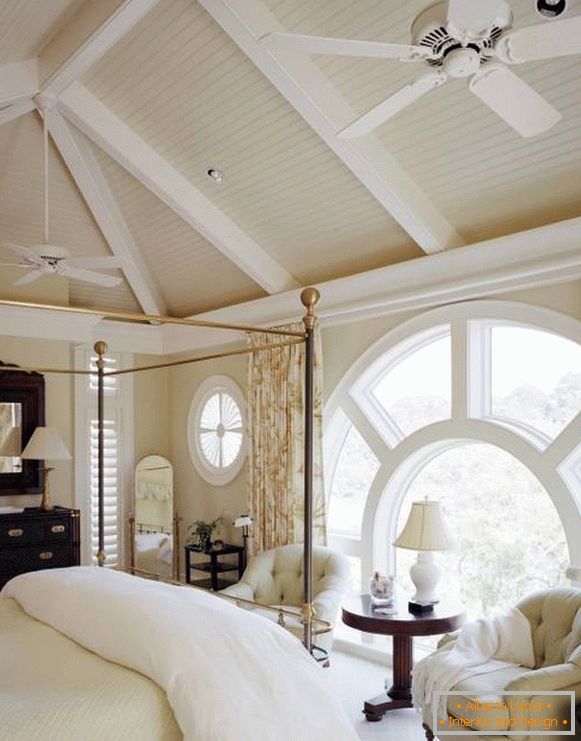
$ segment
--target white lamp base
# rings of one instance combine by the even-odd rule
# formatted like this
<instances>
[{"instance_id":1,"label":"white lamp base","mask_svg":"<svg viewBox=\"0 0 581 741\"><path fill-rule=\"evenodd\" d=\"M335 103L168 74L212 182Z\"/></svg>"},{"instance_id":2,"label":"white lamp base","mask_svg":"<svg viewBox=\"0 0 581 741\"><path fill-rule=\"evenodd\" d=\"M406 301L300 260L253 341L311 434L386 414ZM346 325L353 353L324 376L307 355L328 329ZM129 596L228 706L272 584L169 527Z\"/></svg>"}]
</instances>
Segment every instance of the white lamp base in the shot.
<instances>
[{"instance_id":1,"label":"white lamp base","mask_svg":"<svg viewBox=\"0 0 581 741\"><path fill-rule=\"evenodd\" d=\"M414 602L422 602L435 603L439 601L435 591L440 578L441 571L434 559L434 554L429 551L419 551L417 554L417 559L410 569L410 577L416 589L416 593L413 598Z\"/></svg>"}]
</instances>

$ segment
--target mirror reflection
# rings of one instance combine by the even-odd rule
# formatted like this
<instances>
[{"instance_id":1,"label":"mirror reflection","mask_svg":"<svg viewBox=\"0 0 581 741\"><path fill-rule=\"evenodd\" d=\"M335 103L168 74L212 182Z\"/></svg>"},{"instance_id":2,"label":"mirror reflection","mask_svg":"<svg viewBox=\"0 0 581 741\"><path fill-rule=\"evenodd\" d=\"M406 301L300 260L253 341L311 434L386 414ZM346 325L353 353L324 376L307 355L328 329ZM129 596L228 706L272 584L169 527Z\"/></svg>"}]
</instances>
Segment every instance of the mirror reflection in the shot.
<instances>
[{"instance_id":1,"label":"mirror reflection","mask_svg":"<svg viewBox=\"0 0 581 741\"><path fill-rule=\"evenodd\" d=\"M149 455L140 460L136 467L135 476L135 565L137 569L150 572L170 579L173 574L173 540L172 531L174 511L173 500L173 471L171 463L165 458L157 455Z\"/></svg>"},{"instance_id":2,"label":"mirror reflection","mask_svg":"<svg viewBox=\"0 0 581 741\"><path fill-rule=\"evenodd\" d=\"M0 473L20 473L22 470L22 464L20 455L22 450L21 441L22 409L21 403L9 402L0 402Z\"/></svg>"}]
</instances>

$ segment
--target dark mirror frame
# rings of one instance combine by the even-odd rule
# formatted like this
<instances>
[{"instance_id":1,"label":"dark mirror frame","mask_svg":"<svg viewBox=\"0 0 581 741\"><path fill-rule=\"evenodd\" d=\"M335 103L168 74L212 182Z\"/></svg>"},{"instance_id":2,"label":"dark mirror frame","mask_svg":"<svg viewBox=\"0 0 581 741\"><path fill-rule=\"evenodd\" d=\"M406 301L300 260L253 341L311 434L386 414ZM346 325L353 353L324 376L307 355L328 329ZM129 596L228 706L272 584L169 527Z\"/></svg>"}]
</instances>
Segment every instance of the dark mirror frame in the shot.
<instances>
[{"instance_id":1,"label":"dark mirror frame","mask_svg":"<svg viewBox=\"0 0 581 741\"><path fill-rule=\"evenodd\" d=\"M22 450L26 446L36 427L45 425L45 380L43 375L35 372L19 371L6 371L2 368L19 366L4 363L0 360L0 402L11 403L20 403L22 407ZM0 473L0 496L11 495L25 495L42 493L44 485L44 471L43 462L34 460L22 460L22 472L16 473Z\"/></svg>"}]
</instances>

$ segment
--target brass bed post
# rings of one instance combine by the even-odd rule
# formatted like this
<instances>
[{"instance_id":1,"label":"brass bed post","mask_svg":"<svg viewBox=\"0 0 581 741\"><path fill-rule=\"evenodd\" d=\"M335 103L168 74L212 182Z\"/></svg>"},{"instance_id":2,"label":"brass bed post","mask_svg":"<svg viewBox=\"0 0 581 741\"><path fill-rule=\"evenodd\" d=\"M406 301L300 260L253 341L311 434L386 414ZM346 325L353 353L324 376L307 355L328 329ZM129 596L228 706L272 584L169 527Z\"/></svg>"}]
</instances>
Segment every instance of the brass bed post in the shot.
<instances>
[{"instance_id":1,"label":"brass bed post","mask_svg":"<svg viewBox=\"0 0 581 741\"><path fill-rule=\"evenodd\" d=\"M313 480L313 436L314 414L314 332L317 320L313 311L320 298L318 290L314 288L307 288L302 291L300 298L307 311L303 319L305 330L305 390L304 413L304 525L304 595L302 612L303 620L303 644L310 654L313 648L313 627L312 620L314 616L313 601L312 566Z\"/></svg>"},{"instance_id":2,"label":"brass bed post","mask_svg":"<svg viewBox=\"0 0 581 741\"><path fill-rule=\"evenodd\" d=\"M97 388L98 432L98 544L97 561L99 567L103 567L105 562L106 556L104 546L104 364L104 356L107 351L107 345L104 341L99 341L94 344L94 349L98 357L96 362L98 387Z\"/></svg>"}]
</instances>

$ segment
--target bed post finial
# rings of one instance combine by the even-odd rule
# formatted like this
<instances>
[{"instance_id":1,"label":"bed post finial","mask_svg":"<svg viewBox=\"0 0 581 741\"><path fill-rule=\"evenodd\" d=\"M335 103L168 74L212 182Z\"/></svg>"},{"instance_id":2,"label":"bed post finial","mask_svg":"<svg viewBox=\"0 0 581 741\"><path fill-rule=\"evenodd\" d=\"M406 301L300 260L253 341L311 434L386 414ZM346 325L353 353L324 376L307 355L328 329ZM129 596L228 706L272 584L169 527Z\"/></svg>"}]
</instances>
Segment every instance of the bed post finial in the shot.
<instances>
[{"instance_id":1,"label":"bed post finial","mask_svg":"<svg viewBox=\"0 0 581 741\"><path fill-rule=\"evenodd\" d=\"M94 350L97 355L101 358L107 353L108 348L107 344L103 341L97 341L94 345Z\"/></svg>"},{"instance_id":2,"label":"bed post finial","mask_svg":"<svg viewBox=\"0 0 581 741\"><path fill-rule=\"evenodd\" d=\"M303 289L300 295L300 299L307 312L303 319L306 329L314 329L316 322L316 317L314 314L314 310L320 299L320 293L316 287L308 287Z\"/></svg>"}]
</instances>

